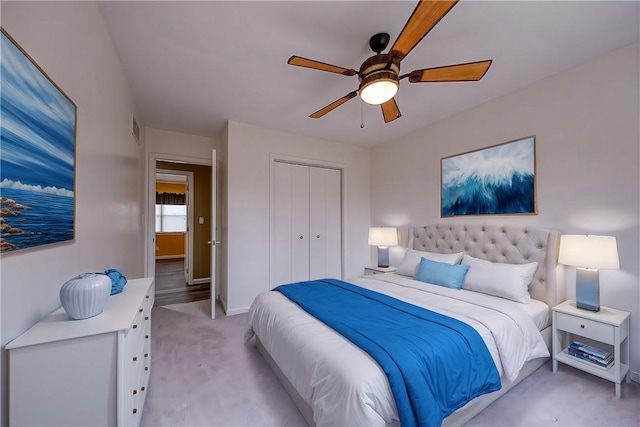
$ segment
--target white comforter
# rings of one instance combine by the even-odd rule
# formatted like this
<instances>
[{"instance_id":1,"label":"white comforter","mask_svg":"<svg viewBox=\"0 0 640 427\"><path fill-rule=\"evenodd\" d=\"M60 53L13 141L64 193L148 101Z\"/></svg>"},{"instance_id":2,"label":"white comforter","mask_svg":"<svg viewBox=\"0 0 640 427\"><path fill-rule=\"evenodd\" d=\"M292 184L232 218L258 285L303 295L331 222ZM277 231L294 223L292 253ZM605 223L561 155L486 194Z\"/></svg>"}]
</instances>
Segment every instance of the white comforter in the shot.
<instances>
[{"instance_id":1,"label":"white comforter","mask_svg":"<svg viewBox=\"0 0 640 427\"><path fill-rule=\"evenodd\" d=\"M398 422L398 416L393 397L385 374L369 355L307 313L278 292L264 292L257 296L251 307L246 337L247 342L255 333L279 367L306 402L313 408L315 424L319 426L380 426ZM419 282L400 275L377 275L349 280L351 283L377 291L468 323L480 334L489 349L500 375L510 380L515 379L523 365L529 360L550 355L538 330L531 318L518 307L519 303L463 290L455 290Z\"/></svg>"}]
</instances>

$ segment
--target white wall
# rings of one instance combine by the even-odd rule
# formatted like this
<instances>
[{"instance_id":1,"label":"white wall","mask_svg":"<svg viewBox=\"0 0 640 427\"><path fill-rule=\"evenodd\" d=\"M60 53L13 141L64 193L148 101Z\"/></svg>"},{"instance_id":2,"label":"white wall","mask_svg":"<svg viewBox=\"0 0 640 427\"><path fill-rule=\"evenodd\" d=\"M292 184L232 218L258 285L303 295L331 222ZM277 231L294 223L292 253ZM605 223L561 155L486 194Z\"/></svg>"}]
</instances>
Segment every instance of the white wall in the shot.
<instances>
[{"instance_id":1,"label":"white wall","mask_svg":"<svg viewBox=\"0 0 640 427\"><path fill-rule=\"evenodd\" d=\"M582 233L612 235L617 236L621 267L619 271L601 271L601 304L631 312L631 367L635 381L640 381L640 195L640 133L639 80L640 46L636 44L546 79L523 89L427 127L407 137L375 148L372 157L372 223L396 226L424 225L444 221L484 221L529 224L558 229L564 233ZM440 218L440 160L444 157L523 137L536 134L536 170L538 215L533 216ZM575 270L567 268L567 298L575 298Z\"/></svg>"},{"instance_id":2,"label":"white wall","mask_svg":"<svg viewBox=\"0 0 640 427\"><path fill-rule=\"evenodd\" d=\"M190 157L199 159L211 162L211 150L217 148L220 144L219 140L210 137L187 134L146 127L146 149L147 153L156 153L165 154L171 156Z\"/></svg>"},{"instance_id":3,"label":"white wall","mask_svg":"<svg viewBox=\"0 0 640 427\"><path fill-rule=\"evenodd\" d=\"M369 207L370 167L370 149L352 146L301 136L235 122L228 122L228 172L227 182L228 210L227 311L231 314L247 311L258 292L269 290L269 226L270 156L274 154L303 158L309 161L338 163L344 165L343 184L343 247L344 251L343 270L346 278L363 274L363 267L369 262L369 249L367 239L370 215Z\"/></svg>"},{"instance_id":4,"label":"white wall","mask_svg":"<svg viewBox=\"0 0 640 427\"><path fill-rule=\"evenodd\" d=\"M108 268L118 268L130 279L143 275L143 168L144 138L139 146L130 134L130 120L135 108L131 92L96 3L87 2L10 2L2 1L2 26L66 93L77 105L76 174L76 237L74 242L4 254L1 259L2 331L2 424L7 426L7 371L4 345L60 305L59 290L65 281L82 272L102 271Z\"/></svg>"}]
</instances>

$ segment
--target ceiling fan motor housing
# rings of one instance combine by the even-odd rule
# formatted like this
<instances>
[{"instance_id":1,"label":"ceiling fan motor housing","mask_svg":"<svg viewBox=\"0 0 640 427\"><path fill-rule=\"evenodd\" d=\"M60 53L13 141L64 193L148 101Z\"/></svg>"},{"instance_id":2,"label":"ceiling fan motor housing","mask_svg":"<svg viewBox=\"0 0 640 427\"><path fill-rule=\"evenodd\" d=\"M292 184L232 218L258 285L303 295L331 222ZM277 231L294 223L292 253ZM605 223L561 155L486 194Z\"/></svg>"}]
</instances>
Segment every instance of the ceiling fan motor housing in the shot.
<instances>
[{"instance_id":1,"label":"ceiling fan motor housing","mask_svg":"<svg viewBox=\"0 0 640 427\"><path fill-rule=\"evenodd\" d=\"M363 94L366 87L378 82L387 82L391 84L395 84L396 88L399 84L399 62L395 61L391 61L392 57L388 54L377 54L364 61L360 68L359 77L360 82L359 89L360 97L366 102L376 104L379 102L369 102Z\"/></svg>"}]
</instances>

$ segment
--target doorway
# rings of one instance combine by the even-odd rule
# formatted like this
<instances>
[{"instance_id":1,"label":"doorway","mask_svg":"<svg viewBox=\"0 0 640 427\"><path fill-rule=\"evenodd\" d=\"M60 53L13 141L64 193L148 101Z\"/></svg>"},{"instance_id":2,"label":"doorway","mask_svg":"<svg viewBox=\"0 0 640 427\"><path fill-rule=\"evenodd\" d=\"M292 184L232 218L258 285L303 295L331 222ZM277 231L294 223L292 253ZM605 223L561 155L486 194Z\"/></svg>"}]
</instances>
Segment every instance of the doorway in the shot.
<instances>
[{"instance_id":1,"label":"doorway","mask_svg":"<svg viewBox=\"0 0 640 427\"><path fill-rule=\"evenodd\" d=\"M217 294L215 287L216 270L212 255L211 241L218 227L215 213L216 189L217 181L212 174L211 162L200 159L193 159L175 156L167 156L150 153L148 168L148 181L149 195L148 199L147 252L145 269L147 276L156 276L156 296L155 305L163 305L184 303L205 300L215 301ZM173 216L176 212L167 212L167 218L162 218L163 212L157 212L156 193L156 184L168 175L183 175L188 177L190 173L193 177L192 183L188 183L185 197L186 209ZM188 225L183 231L169 230L169 234L184 234L183 244L174 242L174 253L165 257L163 252L157 252L163 249L156 227L158 222L175 220L180 213L182 216L181 220ZM176 254L176 248L181 246L185 249L181 251L184 258L170 256ZM183 236L173 236L178 241Z\"/></svg>"},{"instance_id":2,"label":"doorway","mask_svg":"<svg viewBox=\"0 0 640 427\"><path fill-rule=\"evenodd\" d=\"M208 288L204 285L197 285L194 289L193 278L193 243L194 171L183 170L162 169L162 164L158 161L156 165L155 234L155 288L157 305L166 305L181 302L187 302L209 298Z\"/></svg>"}]
</instances>

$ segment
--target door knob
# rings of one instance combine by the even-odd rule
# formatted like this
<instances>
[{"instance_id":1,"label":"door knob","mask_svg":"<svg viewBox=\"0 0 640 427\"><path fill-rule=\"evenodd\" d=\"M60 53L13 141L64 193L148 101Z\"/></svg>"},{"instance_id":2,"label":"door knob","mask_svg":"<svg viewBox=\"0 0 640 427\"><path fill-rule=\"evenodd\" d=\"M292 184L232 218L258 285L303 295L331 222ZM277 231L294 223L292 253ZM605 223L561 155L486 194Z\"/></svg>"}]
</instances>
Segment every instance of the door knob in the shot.
<instances>
[{"instance_id":1,"label":"door knob","mask_svg":"<svg viewBox=\"0 0 640 427\"><path fill-rule=\"evenodd\" d=\"M211 244L216 245L221 243L221 241L217 241L218 240L214 241L207 241L207 244L211 245L213 245Z\"/></svg>"}]
</instances>

